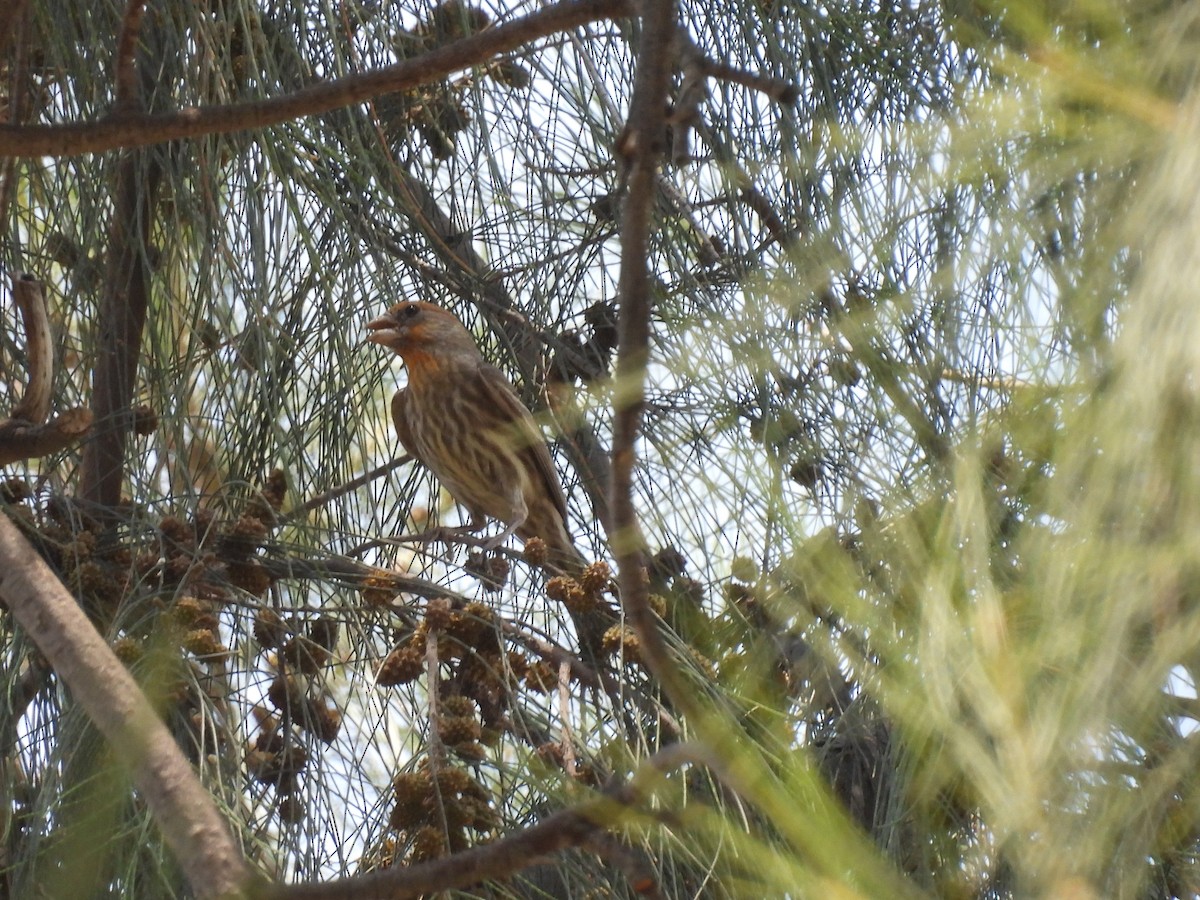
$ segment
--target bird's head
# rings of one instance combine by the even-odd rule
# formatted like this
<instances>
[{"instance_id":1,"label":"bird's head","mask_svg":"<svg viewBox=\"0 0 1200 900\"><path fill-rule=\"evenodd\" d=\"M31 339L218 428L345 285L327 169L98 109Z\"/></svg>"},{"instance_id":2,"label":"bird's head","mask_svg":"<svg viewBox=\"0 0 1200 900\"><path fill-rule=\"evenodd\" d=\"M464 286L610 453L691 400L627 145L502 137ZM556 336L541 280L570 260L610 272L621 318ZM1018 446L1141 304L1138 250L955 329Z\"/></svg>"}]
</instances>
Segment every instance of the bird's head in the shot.
<instances>
[{"instance_id":1,"label":"bird's head","mask_svg":"<svg viewBox=\"0 0 1200 900\"><path fill-rule=\"evenodd\" d=\"M407 301L392 306L387 312L366 324L370 333L367 340L393 350L403 358L411 372L415 369L437 369L456 362L476 362L479 357L477 347L469 332L452 313L436 305L419 301Z\"/></svg>"}]
</instances>

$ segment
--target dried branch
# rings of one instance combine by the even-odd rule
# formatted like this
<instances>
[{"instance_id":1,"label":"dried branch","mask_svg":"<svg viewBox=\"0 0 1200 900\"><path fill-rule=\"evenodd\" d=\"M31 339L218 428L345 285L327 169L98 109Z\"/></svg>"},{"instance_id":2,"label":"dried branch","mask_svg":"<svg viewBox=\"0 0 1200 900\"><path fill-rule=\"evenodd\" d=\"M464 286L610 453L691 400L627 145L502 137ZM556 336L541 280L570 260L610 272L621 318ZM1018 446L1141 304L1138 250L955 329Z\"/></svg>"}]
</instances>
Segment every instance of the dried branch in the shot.
<instances>
[{"instance_id":1,"label":"dried branch","mask_svg":"<svg viewBox=\"0 0 1200 900\"><path fill-rule=\"evenodd\" d=\"M578 775L578 767L570 721L571 704L570 687L571 666L569 662L564 660L558 665L558 689L557 693L561 723L560 732L561 736L560 745L563 757L563 768L569 776L575 779Z\"/></svg>"},{"instance_id":2,"label":"dried branch","mask_svg":"<svg viewBox=\"0 0 1200 900\"><path fill-rule=\"evenodd\" d=\"M665 774L695 760L694 748L687 744L674 744L648 758L629 781L608 786L597 798L551 815L536 825L495 842L433 861L374 872L368 875L320 884L272 887L258 896L263 900L400 900L506 877L545 860L552 854L571 847L586 846L596 835L617 824Z\"/></svg>"},{"instance_id":3,"label":"dried branch","mask_svg":"<svg viewBox=\"0 0 1200 900\"><path fill-rule=\"evenodd\" d=\"M113 746L114 756L127 768L143 800L151 810L197 897L243 897L251 877L217 809L169 732L135 682L86 617L85 613L10 520L0 515L0 596L18 623L24 628L87 715Z\"/></svg>"},{"instance_id":4,"label":"dried branch","mask_svg":"<svg viewBox=\"0 0 1200 900\"><path fill-rule=\"evenodd\" d=\"M28 380L24 395L13 409L10 417L0 421L0 466L23 459L42 457L64 449L88 431L92 421L92 413L85 409L72 409L48 422L55 362L53 343L45 298L40 283L25 274L14 282L13 297L22 319L27 338L26 349Z\"/></svg>"},{"instance_id":5,"label":"dried branch","mask_svg":"<svg viewBox=\"0 0 1200 900\"><path fill-rule=\"evenodd\" d=\"M204 135L256 129L357 104L376 96L411 88L483 62L542 37L600 20L628 17L634 9L631 0L568 0L376 71L320 83L282 97L226 105L184 109L176 112L157 114L118 113L96 122L33 126L0 125L0 156L36 157L63 156L142 146Z\"/></svg>"},{"instance_id":6,"label":"dried branch","mask_svg":"<svg viewBox=\"0 0 1200 900\"><path fill-rule=\"evenodd\" d=\"M694 70L696 77L708 77L737 84L762 93L774 102L786 105L793 105L798 101L800 94L798 86L787 80L773 78L714 59L706 55L694 41L681 31L677 36L680 43L680 63L686 74L689 69Z\"/></svg>"}]
</instances>

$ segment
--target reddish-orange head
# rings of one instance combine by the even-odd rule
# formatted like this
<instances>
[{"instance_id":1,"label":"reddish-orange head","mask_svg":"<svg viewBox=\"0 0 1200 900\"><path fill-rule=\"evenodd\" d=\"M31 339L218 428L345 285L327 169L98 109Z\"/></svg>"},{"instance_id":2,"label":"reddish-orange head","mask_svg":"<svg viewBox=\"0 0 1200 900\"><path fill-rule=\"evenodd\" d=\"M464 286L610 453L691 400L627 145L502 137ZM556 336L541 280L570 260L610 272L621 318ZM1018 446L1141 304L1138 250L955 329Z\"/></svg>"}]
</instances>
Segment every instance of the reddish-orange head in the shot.
<instances>
[{"instance_id":1,"label":"reddish-orange head","mask_svg":"<svg viewBox=\"0 0 1200 900\"><path fill-rule=\"evenodd\" d=\"M370 332L368 340L393 350L403 358L411 376L434 371L449 365L478 362L479 354L473 338L457 318L447 310L427 302L409 301L394 305L386 313L366 324Z\"/></svg>"}]
</instances>

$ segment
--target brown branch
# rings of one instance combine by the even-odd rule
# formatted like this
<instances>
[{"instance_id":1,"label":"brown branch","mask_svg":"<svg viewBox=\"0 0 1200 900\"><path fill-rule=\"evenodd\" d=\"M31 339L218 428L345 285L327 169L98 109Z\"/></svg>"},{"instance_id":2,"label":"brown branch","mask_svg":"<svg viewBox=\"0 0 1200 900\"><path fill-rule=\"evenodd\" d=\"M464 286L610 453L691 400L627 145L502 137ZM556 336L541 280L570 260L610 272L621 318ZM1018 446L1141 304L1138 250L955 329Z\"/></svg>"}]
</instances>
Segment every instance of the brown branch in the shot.
<instances>
[{"instance_id":1,"label":"brown branch","mask_svg":"<svg viewBox=\"0 0 1200 900\"><path fill-rule=\"evenodd\" d=\"M568 776L574 778L578 777L578 767L572 734L570 719L571 706L570 687L571 666L569 662L565 660L558 665L558 699L561 724L560 733L561 737L560 742L563 758L563 767Z\"/></svg>"},{"instance_id":2,"label":"brown branch","mask_svg":"<svg viewBox=\"0 0 1200 900\"><path fill-rule=\"evenodd\" d=\"M343 557L331 557L323 559L303 559L287 557L263 557L255 556L254 561L260 564L271 578L280 580L341 578L357 586L362 586L371 578L371 586L390 589L430 599L447 596L454 597L455 593L430 581L375 567Z\"/></svg>"},{"instance_id":3,"label":"brown branch","mask_svg":"<svg viewBox=\"0 0 1200 900\"><path fill-rule=\"evenodd\" d=\"M0 4L0 58L4 58L8 41L15 40L15 48L8 66L9 77L8 92L9 120L12 125L21 125L26 117L26 99L30 92L31 84L29 62L29 16L27 12L27 0L13 0L6 4ZM15 188L16 158L6 159L0 178L0 227L5 228L10 225L8 210Z\"/></svg>"},{"instance_id":4,"label":"brown branch","mask_svg":"<svg viewBox=\"0 0 1200 900\"><path fill-rule=\"evenodd\" d=\"M674 703L687 710L693 705L667 650L648 601L643 538L633 500L633 483L636 460L635 442L641 430L645 399L645 379L649 353L651 304L648 259L651 214L658 168L665 151L666 100L672 70L676 9L675 1L646 2L636 73L628 121L616 148L627 169L627 189L622 211L617 364L613 448L613 545L617 563L621 601L627 617L639 636L643 657Z\"/></svg>"},{"instance_id":5,"label":"brown branch","mask_svg":"<svg viewBox=\"0 0 1200 900\"><path fill-rule=\"evenodd\" d=\"M86 445L79 475L79 498L110 509L119 503L124 477L126 447L133 424L132 400L149 300L151 273L148 252L164 165L161 152L127 151L117 170L104 290L99 309L95 345L98 351L92 378L92 408L96 418L92 440ZM153 58L136 68L130 60L127 72L117 72L121 79L140 69L141 89L125 87L122 104L142 103L141 93L152 89L157 67ZM139 19L137 0L133 0L123 25L122 43L134 43ZM155 50L162 41L151 41Z\"/></svg>"},{"instance_id":6,"label":"brown branch","mask_svg":"<svg viewBox=\"0 0 1200 900\"><path fill-rule=\"evenodd\" d=\"M20 313L27 337L26 350L28 381L24 394L12 411L11 417L0 421L0 466L24 459L46 456L64 449L88 431L92 420L92 413L85 409L72 409L46 423L50 410L54 368L54 350L45 298L40 284L27 274L14 282L13 297Z\"/></svg>"},{"instance_id":7,"label":"brown branch","mask_svg":"<svg viewBox=\"0 0 1200 900\"><path fill-rule=\"evenodd\" d=\"M136 53L140 29L144 13L145 0L129 0L123 19L117 47L114 78L116 86L115 109L121 112L135 113L142 107L136 65Z\"/></svg>"},{"instance_id":8,"label":"brown branch","mask_svg":"<svg viewBox=\"0 0 1200 900\"><path fill-rule=\"evenodd\" d=\"M60 452L77 441L89 431L94 417L89 409L76 408L55 417L43 425L30 425L18 419L7 419L0 422L0 467L20 460L40 458Z\"/></svg>"},{"instance_id":9,"label":"brown branch","mask_svg":"<svg viewBox=\"0 0 1200 900\"><path fill-rule=\"evenodd\" d=\"M8 41L14 37L21 39L16 22L24 16L28 0L8 0L10 1L0 6L0 57L3 57L7 50ZM10 97L10 104L15 98Z\"/></svg>"},{"instance_id":10,"label":"brown branch","mask_svg":"<svg viewBox=\"0 0 1200 900\"><path fill-rule=\"evenodd\" d=\"M522 627L508 620L499 619L498 623L503 634L526 649L557 667L568 666L578 682L593 689L602 687L601 680L593 669L568 650L556 644L525 632Z\"/></svg>"},{"instance_id":11,"label":"brown branch","mask_svg":"<svg viewBox=\"0 0 1200 900\"><path fill-rule=\"evenodd\" d=\"M799 98L799 87L790 81L768 77L707 56L689 36L681 32L677 35L680 43L680 62L685 71L691 68L699 75L738 84L749 89L763 93L773 102L793 106Z\"/></svg>"},{"instance_id":12,"label":"brown branch","mask_svg":"<svg viewBox=\"0 0 1200 900\"><path fill-rule=\"evenodd\" d=\"M442 46L383 69L316 84L285 96L227 105L184 109L176 112L159 114L117 113L99 121L56 125L28 126L0 125L0 156L66 156L153 144L211 134L222 134L260 128L357 104L373 97L414 87L478 64L540 38L599 20L621 18L632 14L632 0L568 0Z\"/></svg>"},{"instance_id":13,"label":"brown branch","mask_svg":"<svg viewBox=\"0 0 1200 900\"><path fill-rule=\"evenodd\" d=\"M162 831L197 896L207 898L242 896L251 877L212 799L137 684L96 631L81 608L10 520L0 515L0 595L13 616L33 640L76 701L112 745L115 758L121 760Z\"/></svg>"},{"instance_id":14,"label":"brown branch","mask_svg":"<svg viewBox=\"0 0 1200 900\"><path fill-rule=\"evenodd\" d=\"M258 896L262 900L401 900L507 877L541 862L561 850L586 845L597 835L616 825L665 774L695 760L694 748L685 744L674 744L648 758L628 782L609 785L597 798L553 814L535 825L490 844L479 846L438 860L374 872L368 875L319 884L271 887Z\"/></svg>"},{"instance_id":15,"label":"brown branch","mask_svg":"<svg viewBox=\"0 0 1200 900\"><path fill-rule=\"evenodd\" d=\"M22 399L12 408L11 416L35 425L44 423L49 415L55 361L53 344L47 307L41 284L28 275L23 275L13 284L13 298L21 316L26 334L26 353L28 380Z\"/></svg>"}]
</instances>

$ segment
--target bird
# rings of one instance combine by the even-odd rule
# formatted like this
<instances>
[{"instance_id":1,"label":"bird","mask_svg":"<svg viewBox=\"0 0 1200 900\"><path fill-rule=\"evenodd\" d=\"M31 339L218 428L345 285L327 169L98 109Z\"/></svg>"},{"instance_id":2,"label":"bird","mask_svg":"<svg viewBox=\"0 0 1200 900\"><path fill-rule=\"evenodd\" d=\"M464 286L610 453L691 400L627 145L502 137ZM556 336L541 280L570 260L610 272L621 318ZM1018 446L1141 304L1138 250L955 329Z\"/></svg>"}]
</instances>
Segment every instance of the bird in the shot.
<instances>
[{"instance_id":1,"label":"bird","mask_svg":"<svg viewBox=\"0 0 1200 900\"><path fill-rule=\"evenodd\" d=\"M475 533L486 527L489 518L500 521L504 530L484 543L485 550L498 547L514 534L527 541L535 536L545 543L549 566L569 574L581 573L587 564L567 532L567 504L562 486L540 428L506 376L483 358L470 332L451 311L435 304L416 300L397 303L367 324L368 340L400 355L407 371L407 386L394 393L390 408L398 436L405 450L431 471L471 517L460 529L444 529L441 533Z\"/></svg>"}]
</instances>

